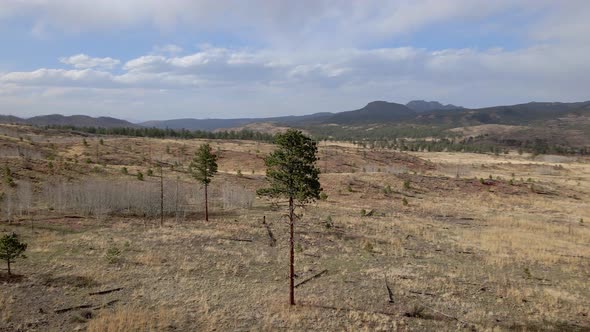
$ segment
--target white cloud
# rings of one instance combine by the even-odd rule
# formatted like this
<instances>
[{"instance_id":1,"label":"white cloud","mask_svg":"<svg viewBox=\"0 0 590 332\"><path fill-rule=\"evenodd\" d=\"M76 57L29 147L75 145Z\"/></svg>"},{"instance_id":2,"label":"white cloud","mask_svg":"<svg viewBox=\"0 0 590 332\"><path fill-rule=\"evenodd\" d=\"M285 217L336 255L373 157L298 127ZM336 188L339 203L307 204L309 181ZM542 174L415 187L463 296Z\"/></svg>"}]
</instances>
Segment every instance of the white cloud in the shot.
<instances>
[{"instance_id":1,"label":"white cloud","mask_svg":"<svg viewBox=\"0 0 590 332\"><path fill-rule=\"evenodd\" d=\"M126 61L122 72L93 68L68 70L44 68L27 72L11 72L0 74L0 104L5 105L7 98L26 95L29 99L37 102L40 109L46 109L48 100L54 103L62 102L75 110L72 105L86 105L90 102L107 103L109 109L134 112L137 101L144 101L145 118L172 116L168 113L161 114L162 109L175 109L175 116L207 117L210 110L215 110L217 116L273 115L291 113L303 114L319 111L340 111L352 109L372 100L381 99L402 102L418 98L432 99L468 106L480 106L526 102L532 100L588 100L587 89L590 84L590 64L583 55L590 53L590 46L579 46L574 49L553 45L542 45L513 51L497 49L484 50L470 49L447 49L435 51L409 47L373 49L369 50L344 48L303 54L269 50L206 48L185 56L145 55ZM125 116L138 118L138 114L124 113Z\"/></svg>"},{"instance_id":2,"label":"white cloud","mask_svg":"<svg viewBox=\"0 0 590 332\"><path fill-rule=\"evenodd\" d=\"M113 76L110 72L98 71L92 69L76 70L52 69L43 68L29 72L11 72L0 76L0 83L10 83L18 85L31 86L52 86L99 87L109 85L113 80Z\"/></svg>"},{"instance_id":3,"label":"white cloud","mask_svg":"<svg viewBox=\"0 0 590 332\"><path fill-rule=\"evenodd\" d=\"M87 55L83 54L78 54L73 56L67 57L63 57L59 59L62 63L70 65L78 69L99 68L108 69L112 69L120 64L120 60L114 59L109 57L101 58L91 57Z\"/></svg>"}]
</instances>

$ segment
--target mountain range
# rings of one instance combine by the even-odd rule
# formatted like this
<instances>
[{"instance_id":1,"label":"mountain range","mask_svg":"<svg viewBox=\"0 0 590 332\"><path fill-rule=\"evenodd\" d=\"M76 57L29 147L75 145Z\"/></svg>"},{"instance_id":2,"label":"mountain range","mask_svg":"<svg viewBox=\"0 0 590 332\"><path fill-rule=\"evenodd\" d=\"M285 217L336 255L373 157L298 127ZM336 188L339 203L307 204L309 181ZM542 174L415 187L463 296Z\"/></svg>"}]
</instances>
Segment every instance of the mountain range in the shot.
<instances>
[{"instance_id":1,"label":"mountain range","mask_svg":"<svg viewBox=\"0 0 590 332\"><path fill-rule=\"evenodd\" d=\"M20 123L41 126L64 126L113 128L120 127L147 127L212 131L227 128L237 128L255 123L266 123L270 122L291 127L333 125L358 125L392 123L456 126L465 126L485 124L502 124L527 125L534 122L554 120L565 117L574 117L579 116L590 117L590 101L570 103L546 102L534 102L523 104L470 109L452 105L444 105L435 101L417 100L404 104L382 101L374 101L359 109L336 113L321 112L308 115L259 118L215 119L176 119L135 123L110 117L93 117L82 115L65 116L57 114L32 117L27 119L6 115L0 115L0 122L7 123Z\"/></svg>"}]
</instances>

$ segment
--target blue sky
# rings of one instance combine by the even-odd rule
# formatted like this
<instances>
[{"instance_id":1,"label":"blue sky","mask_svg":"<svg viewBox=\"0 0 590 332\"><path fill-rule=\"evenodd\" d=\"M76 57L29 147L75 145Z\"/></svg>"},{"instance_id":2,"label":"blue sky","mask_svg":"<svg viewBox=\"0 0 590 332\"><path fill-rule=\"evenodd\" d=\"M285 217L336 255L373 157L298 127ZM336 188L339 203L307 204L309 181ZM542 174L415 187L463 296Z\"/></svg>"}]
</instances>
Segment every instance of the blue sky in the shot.
<instances>
[{"instance_id":1,"label":"blue sky","mask_svg":"<svg viewBox=\"0 0 590 332\"><path fill-rule=\"evenodd\" d=\"M413 99L435 100L471 107L538 101L580 101L589 99L590 65L587 59L590 49L590 24L587 19L590 2L578 0L561 1L529 0L512 1L448 0L339 1L333 0L272 1L150 0L3 0L0 4L0 40L4 46L0 56L0 113L26 117L48 113L103 115L138 120L190 117L199 118L251 117L345 111L361 107L371 100L385 100L403 103Z\"/></svg>"}]
</instances>

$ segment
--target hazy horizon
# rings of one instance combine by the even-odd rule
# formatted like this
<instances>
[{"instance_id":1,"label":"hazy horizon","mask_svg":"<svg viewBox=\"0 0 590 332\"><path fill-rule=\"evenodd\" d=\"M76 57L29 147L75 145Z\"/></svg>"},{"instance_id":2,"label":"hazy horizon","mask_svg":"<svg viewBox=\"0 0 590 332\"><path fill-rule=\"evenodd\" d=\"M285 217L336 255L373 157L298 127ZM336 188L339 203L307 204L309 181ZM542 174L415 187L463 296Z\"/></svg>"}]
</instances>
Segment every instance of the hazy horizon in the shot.
<instances>
[{"instance_id":1,"label":"hazy horizon","mask_svg":"<svg viewBox=\"0 0 590 332\"><path fill-rule=\"evenodd\" d=\"M173 2L132 0L106 1L27 1L5 0L0 7L0 34L5 46L0 58L0 113L24 117L49 114L108 116L139 122L150 120L186 118L251 118L347 111L360 108L370 101L381 100L406 104L410 100L430 100L472 108L542 101L572 102L589 100L587 88L590 84L590 65L586 59L590 49L590 25L585 14L590 10L588 1L476 1L460 0L438 1L329 1L276 2L198 1L179 0Z\"/></svg>"}]
</instances>

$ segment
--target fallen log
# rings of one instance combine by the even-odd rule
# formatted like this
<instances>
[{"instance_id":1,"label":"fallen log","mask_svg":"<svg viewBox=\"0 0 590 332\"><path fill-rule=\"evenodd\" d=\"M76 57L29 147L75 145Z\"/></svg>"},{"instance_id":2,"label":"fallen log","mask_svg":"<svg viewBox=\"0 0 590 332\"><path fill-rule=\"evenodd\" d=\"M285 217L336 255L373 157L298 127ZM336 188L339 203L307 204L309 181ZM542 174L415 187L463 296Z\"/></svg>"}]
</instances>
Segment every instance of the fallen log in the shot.
<instances>
[{"instance_id":1,"label":"fallen log","mask_svg":"<svg viewBox=\"0 0 590 332\"><path fill-rule=\"evenodd\" d=\"M114 292L119 291L123 289L122 287L118 287L120 288L116 288L102 291L94 292L89 293L89 295L102 295Z\"/></svg>"},{"instance_id":2,"label":"fallen log","mask_svg":"<svg viewBox=\"0 0 590 332\"><path fill-rule=\"evenodd\" d=\"M90 308L94 305L90 304L86 304L84 305L74 306L66 308L60 309L55 310L54 312L59 314L62 313L68 312L73 310Z\"/></svg>"},{"instance_id":3,"label":"fallen log","mask_svg":"<svg viewBox=\"0 0 590 332\"><path fill-rule=\"evenodd\" d=\"M296 288L314 279L318 278L324 274L328 272L328 270L327 269L322 271L307 279L300 282L294 286Z\"/></svg>"},{"instance_id":4,"label":"fallen log","mask_svg":"<svg viewBox=\"0 0 590 332\"><path fill-rule=\"evenodd\" d=\"M253 242L253 240L252 239L248 239L232 238L220 238L224 240L225 240L241 242Z\"/></svg>"},{"instance_id":5,"label":"fallen log","mask_svg":"<svg viewBox=\"0 0 590 332\"><path fill-rule=\"evenodd\" d=\"M436 296L436 295L432 293L424 292L409 290L409 293L423 295L432 296Z\"/></svg>"}]
</instances>

